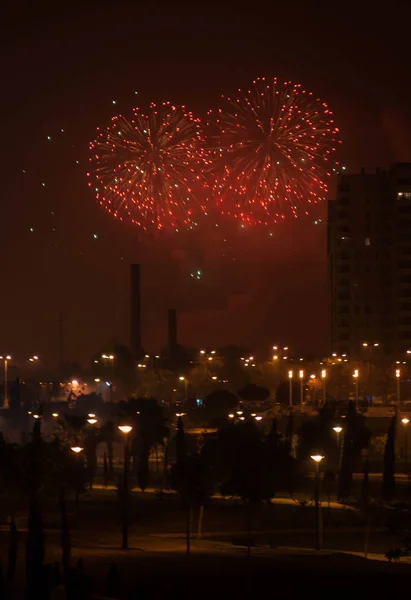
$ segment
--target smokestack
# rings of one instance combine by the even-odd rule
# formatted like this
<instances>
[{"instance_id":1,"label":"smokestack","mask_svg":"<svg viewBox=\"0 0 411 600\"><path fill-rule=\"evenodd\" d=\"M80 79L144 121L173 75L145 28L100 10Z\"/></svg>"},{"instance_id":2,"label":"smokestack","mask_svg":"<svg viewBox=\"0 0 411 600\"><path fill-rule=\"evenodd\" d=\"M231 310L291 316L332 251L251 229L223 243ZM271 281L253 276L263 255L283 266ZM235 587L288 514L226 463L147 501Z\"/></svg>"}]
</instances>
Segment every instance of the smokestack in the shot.
<instances>
[{"instance_id":1,"label":"smokestack","mask_svg":"<svg viewBox=\"0 0 411 600\"><path fill-rule=\"evenodd\" d=\"M140 264L131 264L130 267L130 324L131 329L130 334L130 341L131 351L135 359L140 359L142 351L141 332L141 306L140 283Z\"/></svg>"},{"instance_id":2,"label":"smokestack","mask_svg":"<svg viewBox=\"0 0 411 600\"><path fill-rule=\"evenodd\" d=\"M177 346L177 314L176 309L168 309L168 348L170 357L173 357Z\"/></svg>"}]
</instances>

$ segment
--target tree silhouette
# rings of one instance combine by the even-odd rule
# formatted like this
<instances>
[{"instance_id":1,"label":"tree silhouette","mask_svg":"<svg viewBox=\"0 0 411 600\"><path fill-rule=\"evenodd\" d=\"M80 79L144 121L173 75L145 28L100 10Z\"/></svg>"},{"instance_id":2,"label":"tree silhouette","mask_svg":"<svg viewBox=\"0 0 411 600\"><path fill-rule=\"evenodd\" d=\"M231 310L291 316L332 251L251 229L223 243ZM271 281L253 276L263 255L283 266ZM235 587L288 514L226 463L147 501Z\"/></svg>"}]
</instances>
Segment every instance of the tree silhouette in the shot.
<instances>
[{"instance_id":1,"label":"tree silhouette","mask_svg":"<svg viewBox=\"0 0 411 600\"><path fill-rule=\"evenodd\" d=\"M211 392L204 400L204 411L207 419L226 417L228 413L232 411L237 407L238 403L237 397L229 391L224 389L218 389Z\"/></svg>"},{"instance_id":2,"label":"tree silhouette","mask_svg":"<svg viewBox=\"0 0 411 600\"><path fill-rule=\"evenodd\" d=\"M143 443L141 450L139 459L138 463L137 476L137 481L140 489L144 492L148 485L149 481L149 459L150 447L145 443Z\"/></svg>"},{"instance_id":3,"label":"tree silhouette","mask_svg":"<svg viewBox=\"0 0 411 600\"><path fill-rule=\"evenodd\" d=\"M39 502L37 498L33 497L30 503L28 521L28 527L26 543L26 572L27 594L27 599L45 597L44 557L44 535L42 514Z\"/></svg>"},{"instance_id":4,"label":"tree silhouette","mask_svg":"<svg viewBox=\"0 0 411 600\"><path fill-rule=\"evenodd\" d=\"M238 391L238 395L242 401L249 404L253 404L260 405L264 403L269 397L270 393L268 389L259 386L253 383L248 384Z\"/></svg>"},{"instance_id":5,"label":"tree silhouette","mask_svg":"<svg viewBox=\"0 0 411 600\"><path fill-rule=\"evenodd\" d=\"M355 404L351 401L349 404L347 415L344 424L344 429L343 444L341 462L339 477L339 489L338 494L340 499L350 497L352 486L352 478L355 465L360 457L362 450L368 447L371 435L371 433L365 425L364 418L361 414L357 413L355 408Z\"/></svg>"},{"instance_id":6,"label":"tree silhouette","mask_svg":"<svg viewBox=\"0 0 411 600\"><path fill-rule=\"evenodd\" d=\"M18 539L17 528L15 522L14 516L12 515L10 520L9 537L8 567L7 568L7 581L14 581L15 577L16 567L17 561Z\"/></svg>"}]
</instances>

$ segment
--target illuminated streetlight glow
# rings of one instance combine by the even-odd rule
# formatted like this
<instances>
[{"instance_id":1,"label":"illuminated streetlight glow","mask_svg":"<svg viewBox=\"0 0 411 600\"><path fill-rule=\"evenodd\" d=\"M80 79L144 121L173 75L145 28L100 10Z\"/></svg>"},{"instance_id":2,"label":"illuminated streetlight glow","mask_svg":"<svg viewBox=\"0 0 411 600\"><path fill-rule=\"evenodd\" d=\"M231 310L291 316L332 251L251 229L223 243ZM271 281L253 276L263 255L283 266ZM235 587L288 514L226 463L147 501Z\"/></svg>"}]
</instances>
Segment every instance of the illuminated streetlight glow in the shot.
<instances>
[{"instance_id":1,"label":"illuminated streetlight glow","mask_svg":"<svg viewBox=\"0 0 411 600\"><path fill-rule=\"evenodd\" d=\"M402 422L404 426L408 425L409 421L409 419L405 417L401 419L401 423Z\"/></svg>"},{"instance_id":2,"label":"illuminated streetlight glow","mask_svg":"<svg viewBox=\"0 0 411 600\"><path fill-rule=\"evenodd\" d=\"M130 433L132 431L133 427L128 425L119 425L118 428L122 433L126 435Z\"/></svg>"},{"instance_id":3,"label":"illuminated streetlight glow","mask_svg":"<svg viewBox=\"0 0 411 600\"><path fill-rule=\"evenodd\" d=\"M88 417L90 418L94 418L97 416L93 413L88 413Z\"/></svg>"},{"instance_id":4,"label":"illuminated streetlight glow","mask_svg":"<svg viewBox=\"0 0 411 600\"><path fill-rule=\"evenodd\" d=\"M40 415L38 414L33 414L33 418L37 420L38 419L40 418Z\"/></svg>"},{"instance_id":5,"label":"illuminated streetlight glow","mask_svg":"<svg viewBox=\"0 0 411 600\"><path fill-rule=\"evenodd\" d=\"M320 455L310 455L311 459L316 463L320 463L324 458L324 456Z\"/></svg>"},{"instance_id":6,"label":"illuminated streetlight glow","mask_svg":"<svg viewBox=\"0 0 411 600\"><path fill-rule=\"evenodd\" d=\"M52 417L54 418L58 418L59 414L58 416L58 413L54 412L53 414L52 412Z\"/></svg>"},{"instance_id":7,"label":"illuminated streetlight glow","mask_svg":"<svg viewBox=\"0 0 411 600\"><path fill-rule=\"evenodd\" d=\"M301 411L303 411L304 399L304 381L303 383L304 375L304 370L299 370L300 388L300 405Z\"/></svg>"},{"instance_id":8,"label":"illuminated streetlight glow","mask_svg":"<svg viewBox=\"0 0 411 600\"><path fill-rule=\"evenodd\" d=\"M246 417L242 416L238 418L240 419L239 420L243 421L246 419L244 418Z\"/></svg>"},{"instance_id":9,"label":"illuminated streetlight glow","mask_svg":"<svg viewBox=\"0 0 411 600\"><path fill-rule=\"evenodd\" d=\"M401 370L397 368L395 371L396 381L397 402L397 406L400 407L400 395L401 393L400 384Z\"/></svg>"},{"instance_id":10,"label":"illuminated streetlight glow","mask_svg":"<svg viewBox=\"0 0 411 600\"><path fill-rule=\"evenodd\" d=\"M229 416L228 417L231 419L232 419L236 416L235 415L231 413L227 415Z\"/></svg>"},{"instance_id":11,"label":"illuminated streetlight glow","mask_svg":"<svg viewBox=\"0 0 411 600\"><path fill-rule=\"evenodd\" d=\"M238 415L242 415L243 413L243 411L236 411L237 416Z\"/></svg>"},{"instance_id":12,"label":"illuminated streetlight glow","mask_svg":"<svg viewBox=\"0 0 411 600\"><path fill-rule=\"evenodd\" d=\"M186 380L185 379L185 377L183 376L179 376L179 380L182 381Z\"/></svg>"},{"instance_id":13,"label":"illuminated streetlight glow","mask_svg":"<svg viewBox=\"0 0 411 600\"><path fill-rule=\"evenodd\" d=\"M74 453L79 454L82 450L83 452L83 448L78 446L74 446L76 447L71 447L71 449Z\"/></svg>"},{"instance_id":14,"label":"illuminated streetlight glow","mask_svg":"<svg viewBox=\"0 0 411 600\"><path fill-rule=\"evenodd\" d=\"M89 418L91 419L87 419L87 422L91 425L93 425L97 423L97 419L95 418Z\"/></svg>"},{"instance_id":15,"label":"illuminated streetlight glow","mask_svg":"<svg viewBox=\"0 0 411 600\"><path fill-rule=\"evenodd\" d=\"M3 407L5 408L9 408L8 396L7 391L7 379L8 361L12 359L10 355L6 355L4 356L0 356L0 360L4 360L4 400Z\"/></svg>"},{"instance_id":16,"label":"illuminated streetlight glow","mask_svg":"<svg viewBox=\"0 0 411 600\"><path fill-rule=\"evenodd\" d=\"M256 416L255 419L257 421L261 421L263 417L261 416Z\"/></svg>"},{"instance_id":17,"label":"illuminated streetlight glow","mask_svg":"<svg viewBox=\"0 0 411 600\"><path fill-rule=\"evenodd\" d=\"M102 380L100 378L94 378L94 382L98 383Z\"/></svg>"},{"instance_id":18,"label":"illuminated streetlight glow","mask_svg":"<svg viewBox=\"0 0 411 600\"><path fill-rule=\"evenodd\" d=\"M341 433L341 432L343 428L339 426L335 426L337 427L333 427L333 429L337 434Z\"/></svg>"},{"instance_id":19,"label":"illuminated streetlight glow","mask_svg":"<svg viewBox=\"0 0 411 600\"><path fill-rule=\"evenodd\" d=\"M74 386L77 386L78 384L78 380L73 379L71 383L73 387Z\"/></svg>"},{"instance_id":20,"label":"illuminated streetlight glow","mask_svg":"<svg viewBox=\"0 0 411 600\"><path fill-rule=\"evenodd\" d=\"M291 411L293 404L292 394L293 388L292 384L293 372L292 370L291 370L288 371L289 383L289 407Z\"/></svg>"}]
</instances>

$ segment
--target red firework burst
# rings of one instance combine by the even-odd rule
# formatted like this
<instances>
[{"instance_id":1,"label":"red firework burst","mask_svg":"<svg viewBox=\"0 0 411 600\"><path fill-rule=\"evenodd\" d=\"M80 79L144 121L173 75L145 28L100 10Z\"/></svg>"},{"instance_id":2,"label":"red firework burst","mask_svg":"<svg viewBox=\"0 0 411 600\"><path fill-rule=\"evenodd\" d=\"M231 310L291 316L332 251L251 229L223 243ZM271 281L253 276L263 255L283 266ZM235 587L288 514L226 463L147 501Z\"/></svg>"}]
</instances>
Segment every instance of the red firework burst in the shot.
<instances>
[{"instance_id":1,"label":"red firework burst","mask_svg":"<svg viewBox=\"0 0 411 600\"><path fill-rule=\"evenodd\" d=\"M338 143L338 132L328 105L303 89L301 85L287 81L280 83L276 78L269 82L264 78L257 78L246 93L239 90L235 97L223 97L225 105L217 111L210 111L209 129L217 124L217 129L211 139L214 156L214 174L213 194L219 211L245 223L269 225L283 218L290 212L295 218L300 214L308 214L309 205L324 200L327 192L327 178L336 170L332 155Z\"/></svg>"},{"instance_id":2,"label":"red firework burst","mask_svg":"<svg viewBox=\"0 0 411 600\"><path fill-rule=\"evenodd\" d=\"M199 120L183 106L174 106L168 102L158 107L154 104L150 105L148 114L142 114L139 108L133 109L133 116L129 119L121 115L113 117L109 126L99 130L95 140L90 143L92 171L87 174L95 180L89 182L89 187L95 187L97 201L113 216L122 220L127 219L145 230L156 229L172 229L195 226L197 216L204 211L203 189L205 185L202 175L207 159Z\"/></svg>"}]
</instances>

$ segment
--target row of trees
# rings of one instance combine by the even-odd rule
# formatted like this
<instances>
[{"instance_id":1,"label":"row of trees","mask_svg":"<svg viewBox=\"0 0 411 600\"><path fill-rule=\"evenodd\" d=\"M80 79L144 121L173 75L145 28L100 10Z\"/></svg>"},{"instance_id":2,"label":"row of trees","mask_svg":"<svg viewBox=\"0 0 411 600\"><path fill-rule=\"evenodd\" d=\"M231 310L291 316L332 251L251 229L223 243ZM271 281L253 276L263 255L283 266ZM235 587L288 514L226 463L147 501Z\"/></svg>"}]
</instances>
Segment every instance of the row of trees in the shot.
<instances>
[{"instance_id":1,"label":"row of trees","mask_svg":"<svg viewBox=\"0 0 411 600\"><path fill-rule=\"evenodd\" d=\"M320 374L324 368L327 372L327 396L331 399L343 400L354 396L355 388L352 375L356 368L360 373L358 381L360 396L396 397L395 370L398 366L380 356L368 354L354 360L349 357L331 357L320 359L291 360L279 354L266 361L257 360L248 349L230 346L216 350L213 354L207 353L202 354L199 350L178 348L178 362L169 359L167 350L160 355L142 357L138 369L129 348L121 344L110 342L104 351L93 356L90 370L85 370L76 364L66 364L60 374L64 381L75 379L97 378L113 382L117 399L135 395L160 398L169 403L184 398L185 386L179 378L183 375L187 384L189 396L203 398L220 386L233 393L250 383L268 389L270 400L283 401L284 389L288 383L288 370L294 370L295 398L299 397L299 371L304 370L304 395L312 403L322 396L323 384ZM406 375L407 365L401 364L402 377ZM102 356L114 357L108 360ZM54 388L50 393L56 393Z\"/></svg>"}]
</instances>

